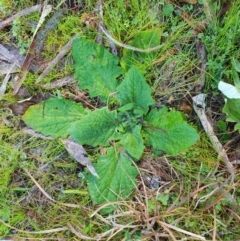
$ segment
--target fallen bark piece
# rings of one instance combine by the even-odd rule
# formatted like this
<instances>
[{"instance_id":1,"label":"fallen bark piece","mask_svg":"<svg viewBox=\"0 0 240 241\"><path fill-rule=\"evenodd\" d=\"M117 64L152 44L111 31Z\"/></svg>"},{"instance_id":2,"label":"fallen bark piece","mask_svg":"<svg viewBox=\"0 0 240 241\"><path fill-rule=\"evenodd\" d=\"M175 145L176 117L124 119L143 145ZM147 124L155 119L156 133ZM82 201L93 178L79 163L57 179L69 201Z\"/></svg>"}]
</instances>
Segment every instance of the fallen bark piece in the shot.
<instances>
[{"instance_id":1,"label":"fallen bark piece","mask_svg":"<svg viewBox=\"0 0 240 241\"><path fill-rule=\"evenodd\" d=\"M11 51L7 48L8 46L0 44L0 53L1 59L4 59L2 60L7 61L12 64L14 63L16 66L20 68L24 60L24 57L20 55L18 51L17 52L15 48L15 50L11 47L8 48L12 48L12 51Z\"/></svg>"},{"instance_id":2,"label":"fallen bark piece","mask_svg":"<svg viewBox=\"0 0 240 241\"><path fill-rule=\"evenodd\" d=\"M8 74L10 68L10 74L19 72L21 70L16 66L15 66L12 68L11 69L12 64L4 63L5 62L0 62L0 76Z\"/></svg>"}]
</instances>

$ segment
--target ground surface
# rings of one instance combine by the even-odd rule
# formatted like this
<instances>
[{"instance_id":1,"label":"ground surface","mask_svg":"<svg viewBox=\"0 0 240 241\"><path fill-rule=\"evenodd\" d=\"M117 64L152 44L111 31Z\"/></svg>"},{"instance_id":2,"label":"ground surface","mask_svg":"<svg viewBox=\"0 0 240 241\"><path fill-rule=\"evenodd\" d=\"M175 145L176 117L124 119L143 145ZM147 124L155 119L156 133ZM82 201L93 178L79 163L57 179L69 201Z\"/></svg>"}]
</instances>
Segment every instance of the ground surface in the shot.
<instances>
[{"instance_id":1,"label":"ground surface","mask_svg":"<svg viewBox=\"0 0 240 241\"><path fill-rule=\"evenodd\" d=\"M219 240L240 240L239 132L234 131L234 124L226 122L226 117L222 110L225 101L217 87L220 79L233 84L231 58L240 59L239 41L240 9L240 1L197 1L192 0L176 1L140 1L136 0L122 1L72 1L47 1L54 8L42 23L32 42L33 35L40 18L42 9L39 1L0 1L0 84L2 84L0 99L0 238L12 240ZM92 203L87 188L84 167L75 161L67 152L60 139L52 139L29 132L21 117L30 106L38 103L50 96L63 97L80 103L94 109L101 105L98 99L91 100L87 92L80 89L73 75L74 71L71 48L71 41L76 34L95 40L120 57L127 48L133 44L131 40L141 31L147 31L153 29L159 29L161 33L161 47L152 54L137 63L144 74L153 91L157 107L165 105L170 109L175 109L184 113L188 122L197 129L200 139L192 147L176 156L164 155L154 155L147 147L137 165L139 172L136 188L129 198L114 212L106 216L98 212L99 206ZM219 149L212 143L208 133L203 127L201 119L193 109L193 97L201 93L206 94L206 112L207 118L222 146L220 151L226 150L227 155L219 156ZM86 151L91 154L93 163L95 154L105 150L85 146ZM31 100L19 103L16 102L33 96ZM63 56L53 60L63 50ZM8 76L9 80L4 90L4 84ZM99 27L104 26L105 34ZM15 63L18 59L19 67Z\"/></svg>"}]
</instances>

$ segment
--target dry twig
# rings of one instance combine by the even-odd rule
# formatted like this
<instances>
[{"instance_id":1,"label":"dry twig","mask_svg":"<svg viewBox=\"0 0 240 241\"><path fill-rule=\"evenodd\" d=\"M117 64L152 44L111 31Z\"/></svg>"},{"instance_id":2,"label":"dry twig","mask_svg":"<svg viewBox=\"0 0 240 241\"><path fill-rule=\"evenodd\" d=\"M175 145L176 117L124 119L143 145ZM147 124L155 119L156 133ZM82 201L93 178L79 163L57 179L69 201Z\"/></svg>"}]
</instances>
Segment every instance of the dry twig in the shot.
<instances>
[{"instance_id":1,"label":"dry twig","mask_svg":"<svg viewBox=\"0 0 240 241\"><path fill-rule=\"evenodd\" d=\"M194 97L193 98L193 105L194 109L198 116L206 133L212 144L214 148L218 154L218 156L224 163L227 169L231 176L232 182L234 179L234 168L227 155L226 150L225 150L215 134L211 125L208 120L204 110L204 108L205 102L204 104L205 99L205 95L204 94L200 94Z\"/></svg>"}]
</instances>

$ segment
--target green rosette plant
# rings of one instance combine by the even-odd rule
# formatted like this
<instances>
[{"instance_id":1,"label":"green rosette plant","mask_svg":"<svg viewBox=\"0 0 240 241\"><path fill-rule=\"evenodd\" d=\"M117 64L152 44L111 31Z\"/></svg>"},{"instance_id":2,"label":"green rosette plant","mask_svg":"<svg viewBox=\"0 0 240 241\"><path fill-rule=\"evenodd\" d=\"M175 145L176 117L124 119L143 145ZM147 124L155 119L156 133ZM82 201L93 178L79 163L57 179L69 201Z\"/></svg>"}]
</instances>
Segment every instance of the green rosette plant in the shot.
<instances>
[{"instance_id":1,"label":"green rosette plant","mask_svg":"<svg viewBox=\"0 0 240 241\"><path fill-rule=\"evenodd\" d=\"M80 89L88 90L90 97L99 97L103 107L92 110L85 108L79 103L63 99L51 98L39 104L30 107L23 117L26 124L37 131L55 138L59 137L64 138L70 137L82 145L89 145L97 148L102 147L106 147L106 154L96 157L97 161L93 165L98 174L99 178L89 173L88 178L88 189L93 203L101 204L126 199L131 193L136 185L136 179L138 172L133 163L138 161L142 157L145 147L151 147L154 153L162 152L171 155L177 155L180 151L184 151L196 142L199 137L195 129L185 121L185 117L182 113L175 110L169 110L164 105L160 110L154 106L155 101L152 96L152 90L141 73L135 66L131 66L125 74L119 64L119 58L111 53L104 47L84 38L77 38L73 44L73 56L75 68L75 77L78 81ZM111 211L113 206L105 210L107 212Z\"/></svg>"}]
</instances>

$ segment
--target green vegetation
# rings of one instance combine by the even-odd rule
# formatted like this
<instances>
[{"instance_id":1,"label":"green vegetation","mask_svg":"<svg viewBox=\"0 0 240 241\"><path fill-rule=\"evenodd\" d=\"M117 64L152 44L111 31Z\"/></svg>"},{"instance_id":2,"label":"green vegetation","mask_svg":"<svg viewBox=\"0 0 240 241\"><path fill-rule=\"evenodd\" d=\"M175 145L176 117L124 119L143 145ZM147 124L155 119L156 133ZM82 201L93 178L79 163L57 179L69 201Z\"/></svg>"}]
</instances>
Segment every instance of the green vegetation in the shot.
<instances>
[{"instance_id":1,"label":"green vegetation","mask_svg":"<svg viewBox=\"0 0 240 241\"><path fill-rule=\"evenodd\" d=\"M239 98L240 51L239 47L240 1L213 0L159 1L137 0L79 1L79 6L71 9L61 0L50 0L53 10L38 31L35 47L31 50L35 55L21 89L26 94L12 95L14 80L18 73L13 73L5 93L0 91L0 239L23 240L164 240L208 240L231 241L239 239L240 194L239 177L239 125L240 121ZM41 12L33 12L16 19L0 31L1 44L11 45L22 53L27 53L36 26L41 16ZM192 97L199 93L196 86L202 86L201 92L206 94L206 113L235 170L235 174L230 181L229 172L212 144L192 106ZM92 174L68 154L61 139L72 139L83 146L98 176ZM50 98L32 104L22 117L10 112L8 104L37 94L50 94ZM4 1L0 3L0 21L34 5L37 1ZM37 85L35 81L61 50L76 34L80 36L74 40L71 49ZM76 81L51 89L46 85L69 75L74 75ZM200 58L197 45L200 41L206 48L206 58ZM39 133L30 133L27 127L32 128ZM0 86L5 74L0 73Z\"/></svg>"},{"instance_id":2,"label":"green vegetation","mask_svg":"<svg viewBox=\"0 0 240 241\"><path fill-rule=\"evenodd\" d=\"M137 172L131 165L131 159L138 161L142 156L146 146L151 146L154 152L164 152L170 155L176 155L181 151L185 150L196 142L198 138L196 131L185 122L183 114L174 110L168 111L166 107L162 107L159 111L157 108L148 109L155 103L151 96L151 89L142 75L136 67L132 66L127 72L119 85L117 78L124 72L117 65L119 61L117 57L111 54L101 46L82 38L73 41L73 55L76 70L75 75L79 82L79 86L88 90L91 97L95 97L99 96L102 102L110 102L112 110L104 107L91 111L79 104L61 99L49 99L39 105L35 105L29 108L23 117L23 119L27 125L42 133L56 137L61 137L66 138L68 134L75 140L81 144L95 146L109 146L110 142L112 146L107 149L107 155L98 158L99 160L95 168L100 177L89 177L88 182L89 192L94 203L102 204L110 201L112 202L123 199L129 196L135 186L135 180Z\"/></svg>"}]
</instances>

